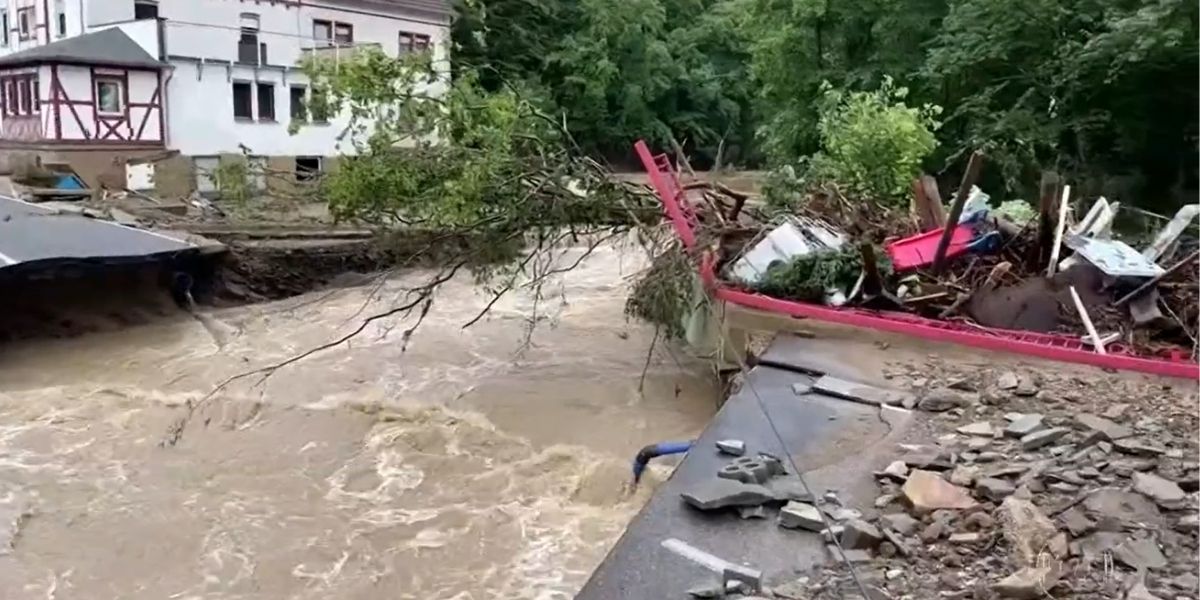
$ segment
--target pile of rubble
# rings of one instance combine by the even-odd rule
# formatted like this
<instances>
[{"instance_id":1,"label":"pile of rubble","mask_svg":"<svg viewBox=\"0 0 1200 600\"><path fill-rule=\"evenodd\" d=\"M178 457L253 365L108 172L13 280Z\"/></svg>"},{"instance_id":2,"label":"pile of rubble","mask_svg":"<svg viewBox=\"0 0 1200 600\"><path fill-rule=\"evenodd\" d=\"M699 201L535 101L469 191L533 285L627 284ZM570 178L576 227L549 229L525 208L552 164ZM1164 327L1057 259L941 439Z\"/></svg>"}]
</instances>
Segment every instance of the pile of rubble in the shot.
<instances>
[{"instance_id":1,"label":"pile of rubble","mask_svg":"<svg viewBox=\"0 0 1200 600\"><path fill-rule=\"evenodd\" d=\"M1196 600L1200 594L1195 565L1200 527L1197 510L1200 474L1194 389L1185 391L1150 382L1101 377L1096 381L1055 374L944 372L937 363L888 373L890 378L915 390L909 403L928 413L930 429L921 436L936 443L898 445L895 459L875 474L880 493L871 507L842 508L835 497L790 496L773 489L777 478L787 478L780 467L754 465L772 457L743 458L727 467L730 484L758 481L763 493L742 498L743 504L784 503L778 514L778 525L826 536L830 560L824 568L780 585L748 590L740 581L731 582L728 597L807 599L861 599L864 587L870 600L1098 598L1137 600ZM717 505L690 501L696 508L711 509ZM701 588L693 596L721 591Z\"/></svg>"}]
</instances>

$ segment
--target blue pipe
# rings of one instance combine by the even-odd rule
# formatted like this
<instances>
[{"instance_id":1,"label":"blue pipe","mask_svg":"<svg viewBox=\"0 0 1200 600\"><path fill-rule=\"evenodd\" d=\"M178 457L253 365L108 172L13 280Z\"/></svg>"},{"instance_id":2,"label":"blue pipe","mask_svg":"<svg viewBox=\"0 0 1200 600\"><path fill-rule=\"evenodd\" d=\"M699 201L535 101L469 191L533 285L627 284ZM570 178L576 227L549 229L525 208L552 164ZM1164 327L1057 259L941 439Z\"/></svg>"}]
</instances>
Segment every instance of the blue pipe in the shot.
<instances>
[{"instance_id":1,"label":"blue pipe","mask_svg":"<svg viewBox=\"0 0 1200 600\"><path fill-rule=\"evenodd\" d=\"M650 460L656 457L666 455L684 453L688 451L693 445L693 440L686 441L662 442L646 446L640 450L634 460L632 465L633 479L635 485L639 482Z\"/></svg>"}]
</instances>

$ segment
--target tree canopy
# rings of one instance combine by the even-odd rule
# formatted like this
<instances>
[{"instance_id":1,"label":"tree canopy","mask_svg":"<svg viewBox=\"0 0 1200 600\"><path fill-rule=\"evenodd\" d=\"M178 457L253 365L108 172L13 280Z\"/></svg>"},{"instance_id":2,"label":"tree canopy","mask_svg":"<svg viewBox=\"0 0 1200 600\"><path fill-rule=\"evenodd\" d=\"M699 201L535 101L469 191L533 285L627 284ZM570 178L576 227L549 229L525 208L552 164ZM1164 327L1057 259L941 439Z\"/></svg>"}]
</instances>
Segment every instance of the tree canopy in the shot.
<instances>
[{"instance_id":1,"label":"tree canopy","mask_svg":"<svg viewBox=\"0 0 1200 600\"><path fill-rule=\"evenodd\" d=\"M849 92L876 91L889 78L908 91L909 106L935 105L943 108L937 146L923 168L939 173L976 148L989 152L991 185L1013 194L1028 193L1039 169L1052 168L1066 173L1086 193L1102 193L1152 205L1178 204L1196 191L1198 76L1198 7L1190 0L1012 0L870 0L851 2L832 0L461 0L453 32L455 70L479 72L483 88L495 91L509 84L536 91L544 111L561 116L574 139L589 153L627 161L631 143L639 137L663 148L678 139L701 165L713 162L720 150L724 161L748 167L789 164L822 150L820 107L826 85Z\"/></svg>"}]
</instances>

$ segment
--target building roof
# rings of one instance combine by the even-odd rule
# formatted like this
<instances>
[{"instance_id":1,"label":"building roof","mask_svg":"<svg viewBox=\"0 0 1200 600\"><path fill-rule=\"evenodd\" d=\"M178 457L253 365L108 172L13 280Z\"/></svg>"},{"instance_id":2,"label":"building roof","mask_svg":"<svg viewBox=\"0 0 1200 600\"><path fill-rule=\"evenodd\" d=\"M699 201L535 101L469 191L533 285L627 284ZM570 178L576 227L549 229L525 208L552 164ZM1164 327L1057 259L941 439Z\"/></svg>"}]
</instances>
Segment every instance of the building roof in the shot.
<instances>
[{"instance_id":1,"label":"building roof","mask_svg":"<svg viewBox=\"0 0 1200 600\"><path fill-rule=\"evenodd\" d=\"M153 57L117 27L104 30L72 37L0 57L0 67L44 63L68 63L111 66L157 68L167 66Z\"/></svg>"}]
</instances>

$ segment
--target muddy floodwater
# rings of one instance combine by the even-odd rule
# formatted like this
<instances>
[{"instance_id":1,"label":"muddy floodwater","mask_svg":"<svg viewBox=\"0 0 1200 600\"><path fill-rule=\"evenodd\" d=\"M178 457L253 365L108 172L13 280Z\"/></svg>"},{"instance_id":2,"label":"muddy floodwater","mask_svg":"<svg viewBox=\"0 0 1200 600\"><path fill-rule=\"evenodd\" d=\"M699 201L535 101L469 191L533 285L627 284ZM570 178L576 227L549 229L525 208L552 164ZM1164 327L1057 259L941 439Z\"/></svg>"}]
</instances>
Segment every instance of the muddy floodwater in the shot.
<instances>
[{"instance_id":1,"label":"muddy floodwater","mask_svg":"<svg viewBox=\"0 0 1200 600\"><path fill-rule=\"evenodd\" d=\"M446 286L425 322L404 348L406 321L378 320L350 342L281 369L267 379L247 378L204 400L215 385L232 375L284 359L353 329L362 317L392 303L399 289L422 280L411 274L387 282L373 302L369 285L322 291L271 303L139 319L142 323L71 339L33 340L8 345L0 355L0 543L0 598L17 599L286 599L570 599L666 473L661 465L635 493L627 488L630 459L647 442L689 438L700 431L716 408L719 392L704 364L662 351L652 357L642 391L638 387L653 331L623 316L627 278L643 265L635 250L606 247L559 283L538 307L544 318L528 347L523 342L532 299L518 296L498 304L489 318L466 330L461 327L488 299L464 280Z\"/></svg>"}]
</instances>

